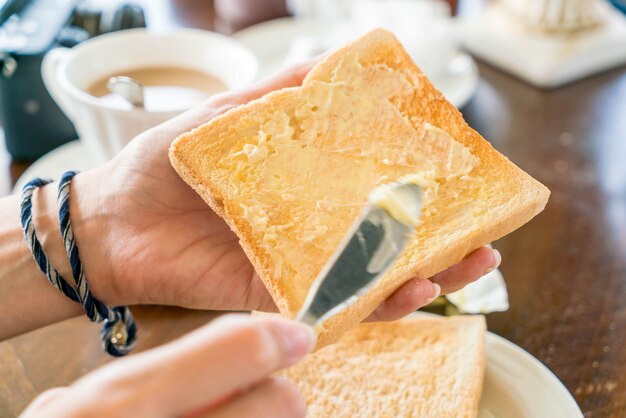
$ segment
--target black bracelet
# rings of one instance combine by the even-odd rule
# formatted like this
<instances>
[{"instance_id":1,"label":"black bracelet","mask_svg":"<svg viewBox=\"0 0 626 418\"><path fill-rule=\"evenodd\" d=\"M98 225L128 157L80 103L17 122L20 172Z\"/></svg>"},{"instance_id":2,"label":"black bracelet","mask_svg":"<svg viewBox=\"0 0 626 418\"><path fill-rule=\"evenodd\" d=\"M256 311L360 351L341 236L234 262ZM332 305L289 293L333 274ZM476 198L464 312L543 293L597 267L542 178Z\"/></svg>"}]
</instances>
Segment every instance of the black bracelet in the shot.
<instances>
[{"instance_id":1,"label":"black bracelet","mask_svg":"<svg viewBox=\"0 0 626 418\"><path fill-rule=\"evenodd\" d=\"M70 182L76 173L68 170L61 178L58 189L59 221L62 235L76 285L76 289L70 284L52 267L43 250L41 245L36 236L35 229L32 219L32 196L35 190L51 182L51 180L33 179L24 186L22 194L21 207L21 221L26 240L35 260L52 285L73 301L81 303L89 319L94 322L105 322L101 331L101 341L105 351L114 356L123 356L132 350L136 342L137 330L133 317L128 307L122 306L112 308L100 301L92 295L86 280L71 227L69 208Z\"/></svg>"}]
</instances>

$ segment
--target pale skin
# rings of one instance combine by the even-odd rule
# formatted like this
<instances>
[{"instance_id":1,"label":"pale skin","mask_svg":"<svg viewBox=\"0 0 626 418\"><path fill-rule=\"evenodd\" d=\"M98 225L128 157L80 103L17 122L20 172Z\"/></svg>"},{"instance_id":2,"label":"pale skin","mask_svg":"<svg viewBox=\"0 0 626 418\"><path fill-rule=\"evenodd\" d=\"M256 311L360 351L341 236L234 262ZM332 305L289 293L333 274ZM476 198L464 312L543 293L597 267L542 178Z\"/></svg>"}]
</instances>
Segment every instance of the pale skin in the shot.
<instances>
[{"instance_id":1,"label":"pale skin","mask_svg":"<svg viewBox=\"0 0 626 418\"><path fill-rule=\"evenodd\" d=\"M114 159L101 167L76 175L71 187L70 211L73 228L88 282L94 295L108 305L159 304L201 309L276 311L275 304L245 255L232 231L172 169L167 153L172 140L181 134L236 106L279 88L299 85L312 64L293 68L245 91L222 94L168 122L139 135ZM84 377L69 387L54 389L39 396L25 412L23 416L120 416L301 417L306 409L302 397L291 383L270 376L275 371L294 363L307 354L314 344L314 336L307 326L283 319L228 315L176 341L156 349L114 362ZM61 294L49 284L34 262L26 245L19 222L19 197L11 196L0 199L0 341L83 313L82 308ZM367 320L398 320L433 300L436 296L458 290L499 265L500 254L484 246L470 254L458 264L430 278L409 280L377 308ZM38 190L34 196L33 212L37 235L52 263L67 280L72 277L59 232L56 202L56 183Z\"/></svg>"}]
</instances>

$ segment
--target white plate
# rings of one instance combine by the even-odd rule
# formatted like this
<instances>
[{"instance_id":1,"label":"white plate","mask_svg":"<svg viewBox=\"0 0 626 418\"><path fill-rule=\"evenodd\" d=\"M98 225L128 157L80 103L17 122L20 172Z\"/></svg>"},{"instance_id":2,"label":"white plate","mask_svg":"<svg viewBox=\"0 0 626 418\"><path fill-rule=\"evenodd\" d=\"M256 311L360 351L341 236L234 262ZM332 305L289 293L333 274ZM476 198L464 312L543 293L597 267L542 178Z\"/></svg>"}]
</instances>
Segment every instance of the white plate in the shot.
<instances>
[{"instance_id":1,"label":"white plate","mask_svg":"<svg viewBox=\"0 0 626 418\"><path fill-rule=\"evenodd\" d=\"M478 418L584 418L576 402L566 388L551 371L538 360L517 345L491 332L487 332L486 339L486 368L482 394L479 404L479 411ZM417 312L414 316L440 316L425 312Z\"/></svg>"},{"instance_id":2,"label":"white plate","mask_svg":"<svg viewBox=\"0 0 626 418\"><path fill-rule=\"evenodd\" d=\"M260 64L259 73L259 78L265 77L280 70L284 65L285 59L290 48L292 39L303 36L324 36L328 31L328 26L318 21L306 20L297 20L288 17L273 20L254 25L234 34L235 38L254 52ZM479 79L478 70L474 60L467 54L460 53L451 60L447 71L432 78L432 82L439 88L449 101L458 108L462 107L473 95L478 85Z\"/></svg>"},{"instance_id":3,"label":"white plate","mask_svg":"<svg viewBox=\"0 0 626 418\"><path fill-rule=\"evenodd\" d=\"M486 365L485 378L479 410L479 418L583 418L583 414L570 394L565 387L549 369L523 349L504 339L488 331L486 341Z\"/></svg>"},{"instance_id":4,"label":"white plate","mask_svg":"<svg viewBox=\"0 0 626 418\"><path fill-rule=\"evenodd\" d=\"M15 185L13 191L14 193L19 192L26 183L35 177L58 179L65 171L72 170L83 171L93 168L97 165L93 160L89 152L79 140L74 140L54 149L37 160L20 176Z\"/></svg>"}]
</instances>

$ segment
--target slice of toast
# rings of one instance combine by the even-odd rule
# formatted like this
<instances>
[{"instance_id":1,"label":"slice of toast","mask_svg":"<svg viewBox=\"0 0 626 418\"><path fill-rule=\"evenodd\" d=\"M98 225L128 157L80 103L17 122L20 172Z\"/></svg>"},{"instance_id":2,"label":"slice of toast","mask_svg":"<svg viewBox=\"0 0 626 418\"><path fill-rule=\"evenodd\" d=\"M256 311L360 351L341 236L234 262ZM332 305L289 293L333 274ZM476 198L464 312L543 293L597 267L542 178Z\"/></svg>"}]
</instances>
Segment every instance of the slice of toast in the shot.
<instances>
[{"instance_id":1,"label":"slice of toast","mask_svg":"<svg viewBox=\"0 0 626 418\"><path fill-rule=\"evenodd\" d=\"M477 416L485 365L485 322L483 316L461 316L449 318L411 317L391 323L374 323L360 324L342 336L337 343L317 351L309 356L302 362L278 374L291 380L298 386L308 402L308 417L409 417L432 418L473 418Z\"/></svg>"},{"instance_id":2,"label":"slice of toast","mask_svg":"<svg viewBox=\"0 0 626 418\"><path fill-rule=\"evenodd\" d=\"M179 137L171 146L170 159L177 172L229 225L239 238L244 250L283 314L293 318L301 306L312 283L366 203L368 193L377 186L410 175L424 187L425 202L416 235L396 264L375 286L348 309L325 322L318 339L318 347L330 343L369 314L405 281L413 277L427 278L458 262L470 252L520 227L543 209L549 196L547 189L513 164L466 124L461 115L424 76L392 34L383 30L375 30L327 57L310 71L301 87L279 90L230 111Z\"/></svg>"}]
</instances>

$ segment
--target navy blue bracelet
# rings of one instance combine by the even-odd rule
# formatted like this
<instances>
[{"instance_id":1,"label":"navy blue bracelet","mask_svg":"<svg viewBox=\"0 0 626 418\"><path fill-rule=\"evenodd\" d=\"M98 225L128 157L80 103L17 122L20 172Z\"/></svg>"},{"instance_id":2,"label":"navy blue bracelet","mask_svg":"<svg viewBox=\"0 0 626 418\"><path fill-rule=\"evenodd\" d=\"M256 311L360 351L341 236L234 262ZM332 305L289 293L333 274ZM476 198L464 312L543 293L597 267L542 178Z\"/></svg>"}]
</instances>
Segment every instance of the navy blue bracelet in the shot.
<instances>
[{"instance_id":1,"label":"navy blue bracelet","mask_svg":"<svg viewBox=\"0 0 626 418\"><path fill-rule=\"evenodd\" d=\"M72 300L81 303L89 319L94 322L104 322L101 334L101 341L105 351L114 356L123 356L132 350L136 342L137 330L133 317L128 307L122 306L111 308L97 299L91 294L82 266L72 230L69 211L70 182L76 173L68 170L61 178L58 188L59 219L61 232L72 270L73 277L76 284L76 288L69 284L50 264L36 236L35 229L32 219L32 196L35 190L51 181L37 178L32 180L23 187L21 206L21 221L26 240L35 260L52 285Z\"/></svg>"}]
</instances>

